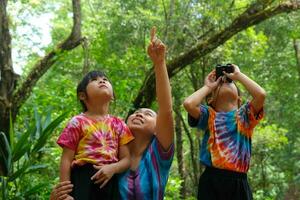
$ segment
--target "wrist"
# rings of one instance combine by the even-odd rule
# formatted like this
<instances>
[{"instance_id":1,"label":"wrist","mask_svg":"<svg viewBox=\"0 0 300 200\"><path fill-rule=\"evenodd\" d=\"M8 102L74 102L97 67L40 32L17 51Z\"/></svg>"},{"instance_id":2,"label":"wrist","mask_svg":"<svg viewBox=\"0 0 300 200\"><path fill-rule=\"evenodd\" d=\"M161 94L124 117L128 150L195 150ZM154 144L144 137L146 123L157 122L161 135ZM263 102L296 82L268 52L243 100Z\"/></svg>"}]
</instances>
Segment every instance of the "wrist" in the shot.
<instances>
[{"instance_id":1,"label":"wrist","mask_svg":"<svg viewBox=\"0 0 300 200\"><path fill-rule=\"evenodd\" d=\"M206 85L205 86L204 84L203 89L206 89L204 90L208 93L207 94L211 93L214 89L213 87Z\"/></svg>"},{"instance_id":2,"label":"wrist","mask_svg":"<svg viewBox=\"0 0 300 200\"><path fill-rule=\"evenodd\" d=\"M236 72L235 76L235 80L238 81L240 81L244 75L242 72Z\"/></svg>"},{"instance_id":3,"label":"wrist","mask_svg":"<svg viewBox=\"0 0 300 200\"><path fill-rule=\"evenodd\" d=\"M165 59L163 58L164 59L152 60L152 61L155 66L158 66L166 64L165 63Z\"/></svg>"}]
</instances>

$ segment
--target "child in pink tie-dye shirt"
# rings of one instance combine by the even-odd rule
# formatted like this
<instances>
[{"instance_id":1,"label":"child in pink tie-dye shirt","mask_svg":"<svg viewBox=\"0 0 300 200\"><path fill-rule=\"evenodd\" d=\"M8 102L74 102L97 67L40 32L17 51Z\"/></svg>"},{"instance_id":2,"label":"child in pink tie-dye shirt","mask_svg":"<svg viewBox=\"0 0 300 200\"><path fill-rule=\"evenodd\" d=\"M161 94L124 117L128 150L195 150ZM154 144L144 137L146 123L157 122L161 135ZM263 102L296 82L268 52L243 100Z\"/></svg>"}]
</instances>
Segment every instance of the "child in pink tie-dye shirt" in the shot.
<instances>
[{"instance_id":1,"label":"child in pink tie-dye shirt","mask_svg":"<svg viewBox=\"0 0 300 200\"><path fill-rule=\"evenodd\" d=\"M134 138L127 126L122 120L116 117L109 115L108 111L110 102L114 97L112 86L105 74L99 71L92 71L87 74L79 84L77 88L77 94L83 107L84 112L73 117L62 132L57 142L63 149L60 167L60 182L71 180L74 187L70 196L77 200L92 200L101 197L104 199L118 199L118 183L115 174L120 173L128 169L130 164L130 155L129 150L126 144L130 142Z\"/></svg>"}]
</instances>

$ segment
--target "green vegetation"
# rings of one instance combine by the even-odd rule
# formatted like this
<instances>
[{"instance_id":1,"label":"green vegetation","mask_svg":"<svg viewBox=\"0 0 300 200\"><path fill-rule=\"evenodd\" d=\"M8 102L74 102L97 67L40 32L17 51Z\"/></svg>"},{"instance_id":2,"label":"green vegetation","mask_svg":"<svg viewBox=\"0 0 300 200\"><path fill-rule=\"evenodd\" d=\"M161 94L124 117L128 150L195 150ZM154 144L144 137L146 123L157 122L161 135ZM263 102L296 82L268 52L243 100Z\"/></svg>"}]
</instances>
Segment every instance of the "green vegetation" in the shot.
<instances>
[{"instance_id":1,"label":"green vegetation","mask_svg":"<svg viewBox=\"0 0 300 200\"><path fill-rule=\"evenodd\" d=\"M24 67L16 88L20 88L40 58L55 48L55 61L34 86L29 96L19 109L16 116L11 122L9 132L0 133L1 151L0 161L6 176L0 176L0 199L48 199L52 187L58 180L58 167L61 150L56 143L59 133L65 125L67 119L81 111L76 98L76 86L85 70L100 69L105 71L113 84L116 98L111 107L111 113L125 118L130 110L137 106L150 106L155 109L155 103L144 101L134 103L144 83L150 87L145 80L152 68L151 63L146 54L146 49L149 39L149 30L154 24L157 28L158 35L168 46L168 63L169 67L183 53L188 53L196 44L203 43L197 54L187 61L180 60L177 67L171 74L172 89L177 131L176 143L183 144L176 153L169 178L165 199L196 199L197 185L198 178L203 169L198 162L199 145L203 134L187 127L186 113L181 106L182 100L203 84L203 77L218 63L236 63L242 71L262 86L267 91L267 100L265 106L265 118L255 130L252 143L252 157L249 178L254 196L256 200L277 199L300 199L300 108L299 104L300 90L300 52L300 43L300 11L296 11L274 15L253 26L247 25L247 19L236 26L231 26L233 21L243 15L244 11L253 5L251 12L258 15L285 2L278 0L255 4L253 0L222 1L218 0L191 1L187 0L175 1L143 1L118 0L114 1L81 0L81 35L86 38L87 46L83 47L82 43L74 49L66 51L56 47L72 30L72 1L64 0L24 0L8 2L7 12L10 18L9 23L12 40L12 46L18 58L14 57L14 65ZM31 22L32 17L37 19L45 15L49 15L49 22L45 21L52 39L50 45L42 46L39 39L44 33ZM226 30L225 38L212 40L212 36ZM243 101L248 100L249 96L243 89Z\"/></svg>"}]
</instances>

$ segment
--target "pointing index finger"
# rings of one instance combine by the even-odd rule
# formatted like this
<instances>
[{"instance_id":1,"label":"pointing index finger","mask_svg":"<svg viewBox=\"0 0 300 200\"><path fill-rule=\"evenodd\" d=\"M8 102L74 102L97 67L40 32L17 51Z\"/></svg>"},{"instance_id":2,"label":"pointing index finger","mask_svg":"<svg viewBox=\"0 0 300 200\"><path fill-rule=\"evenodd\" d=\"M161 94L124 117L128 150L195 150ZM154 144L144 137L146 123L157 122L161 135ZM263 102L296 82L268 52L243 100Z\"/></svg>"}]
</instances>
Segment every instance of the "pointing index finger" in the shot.
<instances>
[{"instance_id":1,"label":"pointing index finger","mask_svg":"<svg viewBox=\"0 0 300 200\"><path fill-rule=\"evenodd\" d=\"M157 27L153 26L150 33L150 38L151 42L155 42L154 41L156 37L156 28Z\"/></svg>"}]
</instances>

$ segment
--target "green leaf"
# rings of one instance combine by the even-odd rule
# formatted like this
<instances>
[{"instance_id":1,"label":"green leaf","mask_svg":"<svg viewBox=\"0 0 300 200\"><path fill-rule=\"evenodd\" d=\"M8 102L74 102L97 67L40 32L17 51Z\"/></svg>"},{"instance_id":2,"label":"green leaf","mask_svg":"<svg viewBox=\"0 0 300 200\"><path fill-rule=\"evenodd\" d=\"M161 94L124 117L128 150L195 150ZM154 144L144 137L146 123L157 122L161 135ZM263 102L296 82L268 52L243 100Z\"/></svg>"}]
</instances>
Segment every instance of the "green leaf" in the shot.
<instances>
[{"instance_id":1,"label":"green leaf","mask_svg":"<svg viewBox=\"0 0 300 200\"><path fill-rule=\"evenodd\" d=\"M25 199L29 199L29 196L33 194L35 194L41 191L41 189L45 188L48 184L49 183L41 183L24 192L24 195Z\"/></svg>"},{"instance_id":2,"label":"green leaf","mask_svg":"<svg viewBox=\"0 0 300 200\"><path fill-rule=\"evenodd\" d=\"M39 138L41 134L42 130L41 116L40 115L38 112L36 106L34 109L34 113L36 124L36 132L34 136L34 138Z\"/></svg>"},{"instance_id":3,"label":"green leaf","mask_svg":"<svg viewBox=\"0 0 300 200\"><path fill-rule=\"evenodd\" d=\"M8 141L6 135L2 132L0 132L0 163L2 167L3 173L4 176L8 176L10 174L11 168L11 157L12 159L11 153L11 149Z\"/></svg>"},{"instance_id":4,"label":"green leaf","mask_svg":"<svg viewBox=\"0 0 300 200\"><path fill-rule=\"evenodd\" d=\"M24 163L22 167L10 176L9 175L8 181L11 182L18 178L25 173L25 172L28 168L29 164L28 163Z\"/></svg>"},{"instance_id":5,"label":"green leaf","mask_svg":"<svg viewBox=\"0 0 300 200\"><path fill-rule=\"evenodd\" d=\"M20 159L24 154L30 150L31 144L29 142L29 136L35 133L36 129L35 125L34 124L23 134L22 135L17 142L15 146L15 148L13 148L12 155L13 162L14 161L16 161Z\"/></svg>"},{"instance_id":6,"label":"green leaf","mask_svg":"<svg viewBox=\"0 0 300 200\"><path fill-rule=\"evenodd\" d=\"M66 112L64 113L58 117L53 121L42 131L41 135L38 139L32 151L33 152L38 152L45 144L50 136L53 132L56 127L65 119L68 113L69 112Z\"/></svg>"},{"instance_id":7,"label":"green leaf","mask_svg":"<svg viewBox=\"0 0 300 200\"><path fill-rule=\"evenodd\" d=\"M49 166L46 164L41 164L37 165L33 165L29 167L25 173L30 173L35 172L39 170L47 168Z\"/></svg>"},{"instance_id":8,"label":"green leaf","mask_svg":"<svg viewBox=\"0 0 300 200\"><path fill-rule=\"evenodd\" d=\"M10 126L9 135L10 139L9 137L10 141L10 146L12 150L14 146L14 131L12 119L11 112L10 113Z\"/></svg>"}]
</instances>

